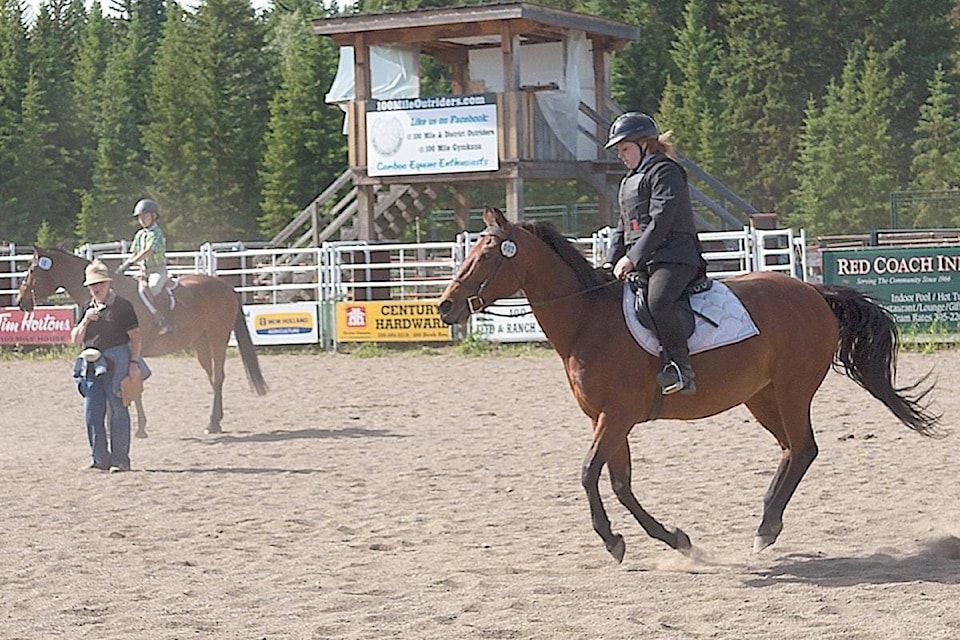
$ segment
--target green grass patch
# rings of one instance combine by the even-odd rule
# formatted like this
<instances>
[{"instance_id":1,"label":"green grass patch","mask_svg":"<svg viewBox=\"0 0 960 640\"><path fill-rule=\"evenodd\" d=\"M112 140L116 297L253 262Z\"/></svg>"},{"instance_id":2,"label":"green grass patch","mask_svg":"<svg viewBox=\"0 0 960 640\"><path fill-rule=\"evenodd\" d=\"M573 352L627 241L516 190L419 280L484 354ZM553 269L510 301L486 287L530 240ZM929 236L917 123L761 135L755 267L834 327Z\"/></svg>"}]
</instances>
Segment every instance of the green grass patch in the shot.
<instances>
[{"instance_id":1,"label":"green grass patch","mask_svg":"<svg viewBox=\"0 0 960 640\"><path fill-rule=\"evenodd\" d=\"M0 348L0 361L72 361L78 356L81 349L72 345L5 345Z\"/></svg>"},{"instance_id":2,"label":"green grass patch","mask_svg":"<svg viewBox=\"0 0 960 640\"><path fill-rule=\"evenodd\" d=\"M900 331L901 351L927 354L944 350L955 349L960 343L960 336L950 326L943 323L933 322L922 329L915 324Z\"/></svg>"},{"instance_id":3,"label":"green grass patch","mask_svg":"<svg viewBox=\"0 0 960 640\"><path fill-rule=\"evenodd\" d=\"M470 336L459 343L456 348L461 355L478 357L483 356L517 357L531 355L541 355L553 352L552 346L547 342L501 343L478 339Z\"/></svg>"}]
</instances>

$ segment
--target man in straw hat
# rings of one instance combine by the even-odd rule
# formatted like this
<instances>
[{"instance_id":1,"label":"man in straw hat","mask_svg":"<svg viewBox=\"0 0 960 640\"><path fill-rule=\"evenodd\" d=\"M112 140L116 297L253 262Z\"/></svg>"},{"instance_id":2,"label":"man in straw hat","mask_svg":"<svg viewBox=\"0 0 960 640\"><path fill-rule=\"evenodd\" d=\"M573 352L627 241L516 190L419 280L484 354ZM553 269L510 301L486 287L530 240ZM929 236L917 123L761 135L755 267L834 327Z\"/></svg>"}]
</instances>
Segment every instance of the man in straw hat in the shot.
<instances>
[{"instance_id":1,"label":"man in straw hat","mask_svg":"<svg viewBox=\"0 0 960 640\"><path fill-rule=\"evenodd\" d=\"M90 468L114 471L129 471L131 467L129 458L131 425L129 411L120 394L121 383L128 375L136 381L141 381L149 373L140 369L146 365L141 361L141 335L137 317L132 304L112 291L110 270L101 260L95 260L86 267L84 284L88 289L92 299L83 312L82 318L71 332L72 343L85 348L75 365L74 378L84 399L84 411L87 434L92 456ZM110 429L108 441L105 425L106 412L108 404L110 408Z\"/></svg>"}]
</instances>

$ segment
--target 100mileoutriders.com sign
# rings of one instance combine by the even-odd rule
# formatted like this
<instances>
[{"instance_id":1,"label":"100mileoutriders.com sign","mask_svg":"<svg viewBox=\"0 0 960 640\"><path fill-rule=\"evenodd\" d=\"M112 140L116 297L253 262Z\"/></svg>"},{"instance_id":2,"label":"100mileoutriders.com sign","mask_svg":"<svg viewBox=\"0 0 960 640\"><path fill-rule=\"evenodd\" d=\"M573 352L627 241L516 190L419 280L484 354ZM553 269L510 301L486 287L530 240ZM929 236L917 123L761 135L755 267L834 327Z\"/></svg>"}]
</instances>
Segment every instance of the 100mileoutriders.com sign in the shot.
<instances>
[{"instance_id":1,"label":"100mileoutriders.com sign","mask_svg":"<svg viewBox=\"0 0 960 640\"><path fill-rule=\"evenodd\" d=\"M496 171L499 167L498 127L496 97L493 93L366 101L367 173L371 176L381 176L459 173L479 171Z\"/></svg>"}]
</instances>

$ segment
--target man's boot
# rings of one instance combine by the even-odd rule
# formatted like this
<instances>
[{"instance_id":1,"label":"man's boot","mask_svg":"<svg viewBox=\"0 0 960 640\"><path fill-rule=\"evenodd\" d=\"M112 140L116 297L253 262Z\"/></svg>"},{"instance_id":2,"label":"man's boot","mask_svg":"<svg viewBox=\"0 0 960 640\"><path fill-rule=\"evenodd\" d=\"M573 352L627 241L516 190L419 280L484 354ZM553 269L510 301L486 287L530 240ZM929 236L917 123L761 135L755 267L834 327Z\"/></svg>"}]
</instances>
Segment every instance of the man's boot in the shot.
<instances>
[{"instance_id":1,"label":"man's boot","mask_svg":"<svg viewBox=\"0 0 960 640\"><path fill-rule=\"evenodd\" d=\"M677 349L670 353L665 350L664 355L665 365L657 377L657 382L665 396L679 392L685 395L693 394L696 390L695 376L687 349Z\"/></svg>"}]
</instances>

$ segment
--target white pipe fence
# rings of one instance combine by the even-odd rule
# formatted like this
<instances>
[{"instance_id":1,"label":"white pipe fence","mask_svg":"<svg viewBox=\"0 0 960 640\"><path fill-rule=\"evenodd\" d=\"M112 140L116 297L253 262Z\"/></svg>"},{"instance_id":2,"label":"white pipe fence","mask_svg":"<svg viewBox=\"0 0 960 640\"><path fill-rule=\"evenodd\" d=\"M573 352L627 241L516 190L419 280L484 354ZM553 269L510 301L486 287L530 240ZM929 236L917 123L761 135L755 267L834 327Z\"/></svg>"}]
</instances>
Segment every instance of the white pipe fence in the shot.
<instances>
[{"instance_id":1,"label":"white pipe fence","mask_svg":"<svg viewBox=\"0 0 960 640\"><path fill-rule=\"evenodd\" d=\"M338 302L360 300L432 300L438 297L450 281L479 235L475 233L462 233L452 242L399 243L327 242L312 248L265 248L239 242L206 243L196 251L168 252L169 271L172 277L188 273L206 273L227 279L241 295L245 305L294 302L316 302L320 307L322 343L330 345L334 313L330 310ZM740 231L700 232L711 277L723 278L752 271L776 270L804 280L808 274L805 232L796 233L791 229L762 230L745 227ZM32 248L0 245L0 306L14 306L18 285L26 275L32 256ZM75 253L86 257L120 261L128 256L129 242L122 241L82 245ZM598 266L609 244L610 228L605 228L588 237L574 240L587 258Z\"/></svg>"}]
</instances>

